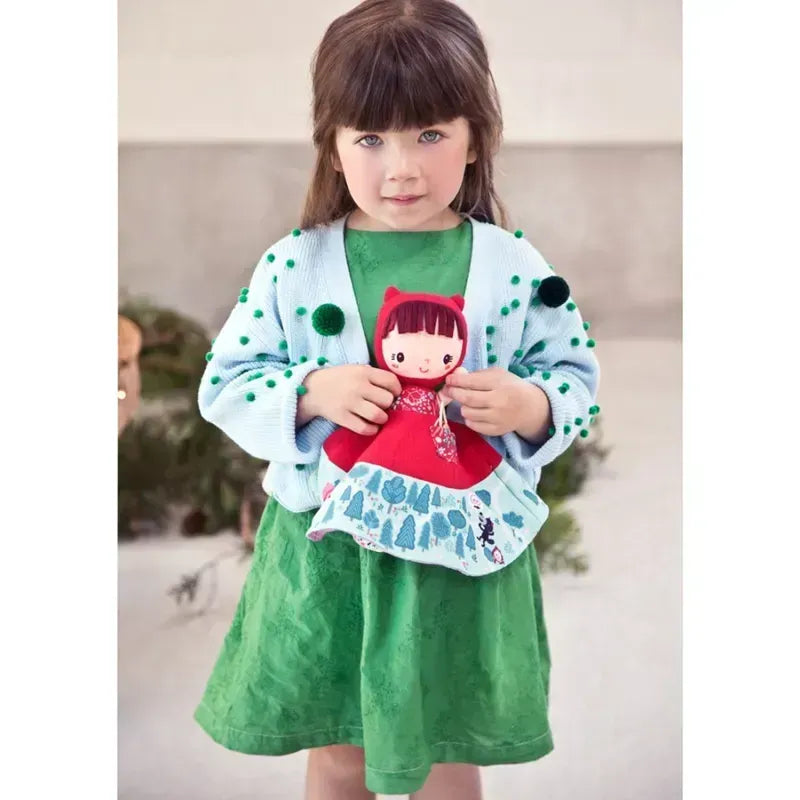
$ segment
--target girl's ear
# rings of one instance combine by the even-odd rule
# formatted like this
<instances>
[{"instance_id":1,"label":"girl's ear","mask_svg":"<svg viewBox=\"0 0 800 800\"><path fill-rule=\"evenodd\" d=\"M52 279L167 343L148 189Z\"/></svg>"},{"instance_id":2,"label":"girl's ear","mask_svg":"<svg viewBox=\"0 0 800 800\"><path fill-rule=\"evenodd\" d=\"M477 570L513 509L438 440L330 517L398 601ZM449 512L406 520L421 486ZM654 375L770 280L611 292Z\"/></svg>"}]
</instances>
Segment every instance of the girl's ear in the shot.
<instances>
[{"instance_id":1,"label":"girl's ear","mask_svg":"<svg viewBox=\"0 0 800 800\"><path fill-rule=\"evenodd\" d=\"M475 163L477 159L477 153L474 149L470 149L467 154L466 163L469 164Z\"/></svg>"},{"instance_id":2,"label":"girl's ear","mask_svg":"<svg viewBox=\"0 0 800 800\"><path fill-rule=\"evenodd\" d=\"M459 308L462 312L464 308L464 298L460 295L454 295L450 297L452 302Z\"/></svg>"},{"instance_id":3,"label":"girl's ear","mask_svg":"<svg viewBox=\"0 0 800 800\"><path fill-rule=\"evenodd\" d=\"M392 298L400 294L400 290L398 288L393 286L389 286L386 290L383 299L384 303L389 301Z\"/></svg>"},{"instance_id":4,"label":"girl's ear","mask_svg":"<svg viewBox=\"0 0 800 800\"><path fill-rule=\"evenodd\" d=\"M340 159L334 146L334 150L331 154L331 162L333 167L338 173L343 171Z\"/></svg>"}]
</instances>

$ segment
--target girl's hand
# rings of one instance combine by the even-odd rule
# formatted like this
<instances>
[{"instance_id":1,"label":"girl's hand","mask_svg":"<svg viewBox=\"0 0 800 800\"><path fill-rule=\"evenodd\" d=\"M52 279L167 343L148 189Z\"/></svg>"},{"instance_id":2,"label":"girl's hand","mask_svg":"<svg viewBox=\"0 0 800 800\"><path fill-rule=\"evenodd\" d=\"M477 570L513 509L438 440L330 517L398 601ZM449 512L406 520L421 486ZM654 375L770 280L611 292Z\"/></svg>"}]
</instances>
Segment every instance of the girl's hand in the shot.
<instances>
[{"instance_id":1,"label":"girl's hand","mask_svg":"<svg viewBox=\"0 0 800 800\"><path fill-rule=\"evenodd\" d=\"M361 435L374 435L388 419L387 411L402 388L397 376L390 372L365 365L342 365L312 371L303 382L308 392L298 399L297 425L300 427L315 417L320 416Z\"/></svg>"},{"instance_id":2,"label":"girl's hand","mask_svg":"<svg viewBox=\"0 0 800 800\"><path fill-rule=\"evenodd\" d=\"M485 436L501 436L512 431L530 441L543 440L552 422L550 405L546 394L538 387L503 369L496 367L471 373L457 371L448 376L442 394L461 403L461 412L468 427Z\"/></svg>"}]
</instances>

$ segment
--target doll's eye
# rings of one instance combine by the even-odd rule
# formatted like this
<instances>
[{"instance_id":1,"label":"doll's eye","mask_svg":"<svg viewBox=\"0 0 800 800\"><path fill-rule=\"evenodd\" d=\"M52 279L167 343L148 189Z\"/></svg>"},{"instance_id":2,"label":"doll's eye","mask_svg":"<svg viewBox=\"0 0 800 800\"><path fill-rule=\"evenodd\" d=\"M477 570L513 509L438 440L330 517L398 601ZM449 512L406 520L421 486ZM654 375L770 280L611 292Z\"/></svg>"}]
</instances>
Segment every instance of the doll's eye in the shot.
<instances>
[{"instance_id":1,"label":"doll's eye","mask_svg":"<svg viewBox=\"0 0 800 800\"><path fill-rule=\"evenodd\" d=\"M445 354L443 358L443 362L446 366L447 365L452 362L453 358L453 356L449 354Z\"/></svg>"},{"instance_id":2,"label":"doll's eye","mask_svg":"<svg viewBox=\"0 0 800 800\"><path fill-rule=\"evenodd\" d=\"M401 364L404 360L404 355L402 352L398 352L396 356L396 360Z\"/></svg>"}]
</instances>

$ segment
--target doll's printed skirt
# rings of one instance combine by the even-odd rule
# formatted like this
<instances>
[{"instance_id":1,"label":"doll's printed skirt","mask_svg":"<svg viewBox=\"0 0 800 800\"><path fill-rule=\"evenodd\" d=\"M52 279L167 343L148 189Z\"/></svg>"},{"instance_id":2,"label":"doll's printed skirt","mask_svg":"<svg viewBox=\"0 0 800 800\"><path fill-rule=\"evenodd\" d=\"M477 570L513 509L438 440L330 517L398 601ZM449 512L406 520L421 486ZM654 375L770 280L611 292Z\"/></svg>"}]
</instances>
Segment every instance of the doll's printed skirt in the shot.
<instances>
[{"instance_id":1,"label":"doll's printed skirt","mask_svg":"<svg viewBox=\"0 0 800 800\"><path fill-rule=\"evenodd\" d=\"M306 537L314 512L294 514L270 499L257 534L252 564L232 623L194 717L214 740L229 749L250 754L279 755L334 744L351 744L365 749L367 789L381 794L407 794L421 789L433 763L450 762L486 765L535 761L554 749L548 718L550 659L535 548L531 545L504 569L476 580L454 570L426 565L360 547L351 536L328 536L316 543Z\"/></svg>"},{"instance_id":2,"label":"doll's printed skirt","mask_svg":"<svg viewBox=\"0 0 800 800\"><path fill-rule=\"evenodd\" d=\"M323 451L318 475L323 501L306 535L317 542L329 532L349 533L361 546L420 563L439 565L473 576L482 576L501 570L527 549L548 517L548 507L505 460L487 477L468 489L453 489L400 475L386 468L358 461L347 473L331 462Z\"/></svg>"}]
</instances>

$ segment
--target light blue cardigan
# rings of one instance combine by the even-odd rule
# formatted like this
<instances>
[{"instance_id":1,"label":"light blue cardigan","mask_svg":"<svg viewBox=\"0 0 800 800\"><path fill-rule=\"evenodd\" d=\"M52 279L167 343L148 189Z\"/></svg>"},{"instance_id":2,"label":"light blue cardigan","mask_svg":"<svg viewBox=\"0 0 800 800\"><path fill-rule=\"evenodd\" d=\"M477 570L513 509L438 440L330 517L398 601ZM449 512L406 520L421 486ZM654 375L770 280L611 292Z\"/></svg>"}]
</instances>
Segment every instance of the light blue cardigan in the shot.
<instances>
[{"instance_id":1,"label":"light blue cardigan","mask_svg":"<svg viewBox=\"0 0 800 800\"><path fill-rule=\"evenodd\" d=\"M316 469L322 445L336 425L319 417L296 429L297 391L310 371L342 364L369 364L369 353L346 261L343 217L327 226L290 233L268 250L257 263L249 288L243 289L238 302L214 342L199 390L199 406L202 417L216 425L249 454L270 462L264 484L265 490L291 511L306 511L320 506ZM555 431L542 445L532 444L513 433L487 439L533 488L538 484L541 468L561 454L588 425L593 414L600 369L577 306L571 301L553 309L538 301L537 283L553 275L552 269L533 246L518 234L469 218L473 227L473 243L464 310L470 336L463 366L471 372L497 366L510 369L545 390L551 405ZM334 304L344 312L344 326L339 334L321 335L312 324L313 312L322 304ZM463 423L458 402L448 406L448 417Z\"/></svg>"}]
</instances>

